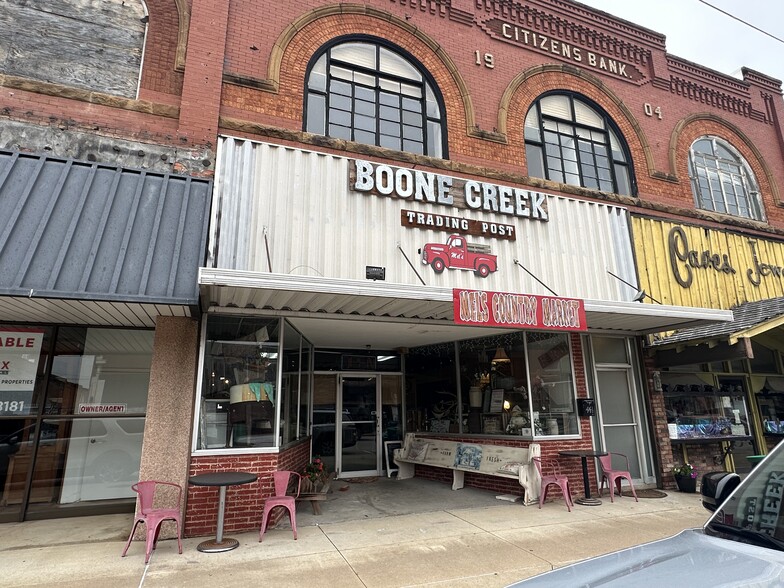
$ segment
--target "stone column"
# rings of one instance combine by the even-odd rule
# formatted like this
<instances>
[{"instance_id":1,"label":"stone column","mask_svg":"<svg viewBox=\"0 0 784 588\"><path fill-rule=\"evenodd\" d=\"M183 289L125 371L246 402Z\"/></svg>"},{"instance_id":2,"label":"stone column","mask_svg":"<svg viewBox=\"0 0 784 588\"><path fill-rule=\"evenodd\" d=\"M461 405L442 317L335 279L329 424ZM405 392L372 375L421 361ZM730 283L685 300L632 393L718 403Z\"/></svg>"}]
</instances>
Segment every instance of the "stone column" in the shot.
<instances>
[{"instance_id":1,"label":"stone column","mask_svg":"<svg viewBox=\"0 0 784 588\"><path fill-rule=\"evenodd\" d=\"M139 479L175 482L183 487L183 511L187 494L187 480L189 469L199 347L198 343L199 325L198 320L182 317L157 317L144 435ZM160 538L175 537L173 524L164 524Z\"/></svg>"}]
</instances>

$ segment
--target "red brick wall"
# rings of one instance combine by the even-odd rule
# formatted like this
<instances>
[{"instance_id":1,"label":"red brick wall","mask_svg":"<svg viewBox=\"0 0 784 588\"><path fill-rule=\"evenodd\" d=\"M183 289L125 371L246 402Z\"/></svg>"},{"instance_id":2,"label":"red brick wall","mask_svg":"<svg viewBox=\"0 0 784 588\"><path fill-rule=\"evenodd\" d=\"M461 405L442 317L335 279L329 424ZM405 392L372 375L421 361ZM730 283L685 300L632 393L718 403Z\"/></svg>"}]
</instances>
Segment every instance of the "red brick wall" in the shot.
<instances>
[{"instance_id":1,"label":"red brick wall","mask_svg":"<svg viewBox=\"0 0 784 588\"><path fill-rule=\"evenodd\" d=\"M243 471L258 474L258 480L254 483L227 487L226 498L224 533L259 530L265 499L273 494L272 472L279 470L289 470L302 472L309 459L310 453L310 440L286 449L279 454L273 453L209 456L194 456L191 460L189 476L206 473L225 471ZM188 486L184 535L190 537L216 534L218 506L218 487ZM276 517L283 513L276 513Z\"/></svg>"},{"instance_id":2,"label":"red brick wall","mask_svg":"<svg viewBox=\"0 0 784 588\"><path fill-rule=\"evenodd\" d=\"M298 131L302 129L304 79L308 61L323 44L341 35L362 34L388 39L413 55L432 74L444 97L448 129L450 161L523 176L526 172L522 129L525 113L541 93L555 89L579 92L597 102L616 121L631 150L641 200L694 210L694 204L686 167L689 145L700 133L717 133L733 143L753 167L761 187L770 224L784 229L784 211L778 205L767 171L776 179L784 176L780 128L762 97L771 92L764 81L725 81L723 77L694 66L688 92L671 79L683 80L683 70L674 69L659 43L644 33L639 37L599 17L613 36L651 52L648 64L637 64L648 77L641 85L596 70L561 61L542 52L495 41L476 23L466 25L449 18L448 10L442 7L376 0L363 3L363 10L336 12L334 3L315 0L279 5L269 19L254 18L258 6L249 0L231 3L225 72L276 85L277 91L227 84L223 90L223 116L242 121ZM489 2L472 4L477 19L488 16L501 4ZM494 54L493 69L476 64L475 51ZM645 104L661 108L662 117L645 115ZM597 29L597 22L585 19L587 30ZM774 97L775 109L784 110L780 97ZM583 17L579 12L567 18L579 22ZM695 112L710 116L692 121ZM546 185L547 190L558 191L559 185ZM502 9L496 16L509 19ZM731 106L742 101L744 109ZM488 133L492 141L477 134ZM714 99L717 91L724 98Z\"/></svg>"}]
</instances>

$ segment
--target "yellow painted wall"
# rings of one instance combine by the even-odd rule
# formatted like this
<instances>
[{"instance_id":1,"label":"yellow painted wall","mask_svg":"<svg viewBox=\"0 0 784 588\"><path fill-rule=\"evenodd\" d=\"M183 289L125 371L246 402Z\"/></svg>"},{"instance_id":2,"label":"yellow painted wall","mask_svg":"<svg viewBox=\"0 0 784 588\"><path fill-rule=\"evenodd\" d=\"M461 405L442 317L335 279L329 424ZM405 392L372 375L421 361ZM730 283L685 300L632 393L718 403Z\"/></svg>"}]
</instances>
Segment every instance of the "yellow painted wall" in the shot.
<instances>
[{"instance_id":1,"label":"yellow painted wall","mask_svg":"<svg viewBox=\"0 0 784 588\"><path fill-rule=\"evenodd\" d=\"M653 297L664 304L698 307L728 309L741 303L784 296L784 242L752 238L743 235L636 216L632 216L632 232L641 288ZM686 251L694 252L688 261L684 261L671 254L670 239L678 227L686 239L677 238L675 250L682 254ZM712 267L693 267L703 263L703 252L718 261L719 266L730 266L735 273L717 270ZM690 286L684 287L676 280L673 262L681 278L685 278L691 273L692 281ZM752 277L760 282L756 286L748 276L752 269ZM750 241L755 241L756 261ZM759 275L760 269L770 275Z\"/></svg>"}]
</instances>

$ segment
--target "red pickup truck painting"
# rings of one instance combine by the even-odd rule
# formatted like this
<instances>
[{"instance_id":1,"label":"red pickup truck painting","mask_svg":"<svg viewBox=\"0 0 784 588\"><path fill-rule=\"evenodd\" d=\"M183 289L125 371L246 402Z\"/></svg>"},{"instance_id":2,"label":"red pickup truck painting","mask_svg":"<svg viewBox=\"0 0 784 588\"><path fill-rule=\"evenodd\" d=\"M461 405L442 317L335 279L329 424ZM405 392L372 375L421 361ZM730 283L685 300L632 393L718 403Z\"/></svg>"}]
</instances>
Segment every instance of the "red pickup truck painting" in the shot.
<instances>
[{"instance_id":1,"label":"red pickup truck painting","mask_svg":"<svg viewBox=\"0 0 784 588\"><path fill-rule=\"evenodd\" d=\"M450 235L447 240L446 244L436 243L425 244L421 252L421 257L423 265L430 265L437 274L443 273L444 269L454 269L473 270L477 276L484 278L493 272L497 271L497 256L491 253L490 245L468 243L465 238L459 235Z\"/></svg>"}]
</instances>

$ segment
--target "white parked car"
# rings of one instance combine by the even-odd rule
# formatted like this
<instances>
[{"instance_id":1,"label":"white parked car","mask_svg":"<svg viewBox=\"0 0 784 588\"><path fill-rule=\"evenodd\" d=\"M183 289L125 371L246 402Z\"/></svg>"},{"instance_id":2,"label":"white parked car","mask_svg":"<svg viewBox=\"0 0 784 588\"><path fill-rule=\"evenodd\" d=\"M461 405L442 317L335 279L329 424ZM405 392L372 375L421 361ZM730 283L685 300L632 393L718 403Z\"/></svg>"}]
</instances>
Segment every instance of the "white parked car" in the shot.
<instances>
[{"instance_id":1,"label":"white parked car","mask_svg":"<svg viewBox=\"0 0 784 588\"><path fill-rule=\"evenodd\" d=\"M784 586L784 465L784 442L769 453L734 490L735 473L722 476L707 473L703 481L703 505L715 511L702 528L689 529L669 538L644 544L562 567L513 584L509 588L601 587L658 586L763 587ZM714 480L704 480L712 475Z\"/></svg>"}]
</instances>

